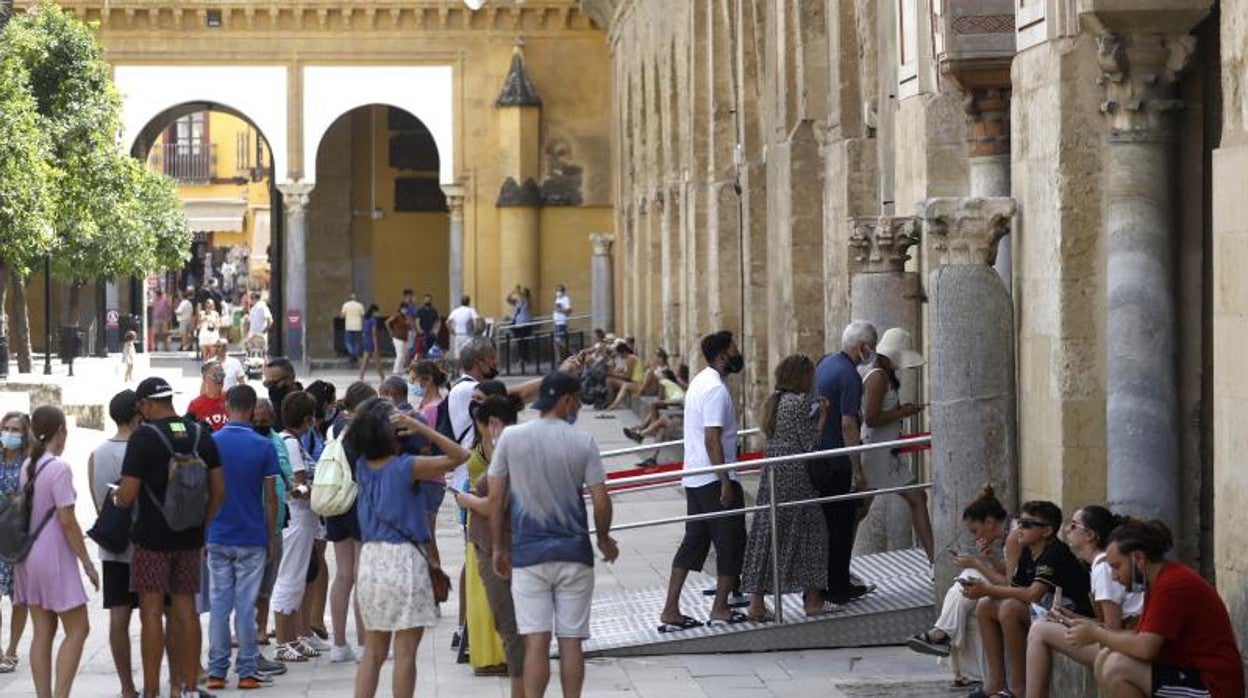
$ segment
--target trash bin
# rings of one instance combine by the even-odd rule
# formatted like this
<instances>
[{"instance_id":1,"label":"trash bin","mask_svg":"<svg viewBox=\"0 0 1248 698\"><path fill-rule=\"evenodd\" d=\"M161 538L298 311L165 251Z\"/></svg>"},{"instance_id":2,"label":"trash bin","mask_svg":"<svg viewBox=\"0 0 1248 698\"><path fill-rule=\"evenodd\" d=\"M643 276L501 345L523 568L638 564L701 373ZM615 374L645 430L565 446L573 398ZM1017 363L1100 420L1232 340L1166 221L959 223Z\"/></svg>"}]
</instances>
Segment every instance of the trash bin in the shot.
<instances>
[{"instance_id":1,"label":"trash bin","mask_svg":"<svg viewBox=\"0 0 1248 698\"><path fill-rule=\"evenodd\" d=\"M83 328L76 326L58 326L58 353L63 363L68 364L75 358L82 357L85 345L85 332Z\"/></svg>"},{"instance_id":2,"label":"trash bin","mask_svg":"<svg viewBox=\"0 0 1248 698\"><path fill-rule=\"evenodd\" d=\"M140 352L144 351L145 338L140 321L139 316L134 314L122 314L119 318L119 336L123 343L127 332L132 331L136 333L135 351Z\"/></svg>"}]
</instances>

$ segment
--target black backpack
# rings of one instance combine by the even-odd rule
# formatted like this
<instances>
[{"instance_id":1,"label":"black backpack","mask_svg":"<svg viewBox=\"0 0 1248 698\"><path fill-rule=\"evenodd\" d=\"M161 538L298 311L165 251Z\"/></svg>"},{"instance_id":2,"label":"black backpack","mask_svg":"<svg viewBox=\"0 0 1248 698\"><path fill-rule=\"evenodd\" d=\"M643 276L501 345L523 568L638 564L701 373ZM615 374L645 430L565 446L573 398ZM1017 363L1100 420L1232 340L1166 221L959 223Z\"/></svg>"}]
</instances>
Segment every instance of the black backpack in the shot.
<instances>
[{"instance_id":1,"label":"black backpack","mask_svg":"<svg viewBox=\"0 0 1248 698\"><path fill-rule=\"evenodd\" d=\"M0 498L0 561L12 564L23 562L34 543L55 512L55 505L49 508L34 530L30 531L31 515L30 508L33 502L34 486L39 475L53 459L49 458L36 470L34 475L23 488L7 496Z\"/></svg>"},{"instance_id":2,"label":"black backpack","mask_svg":"<svg viewBox=\"0 0 1248 698\"><path fill-rule=\"evenodd\" d=\"M462 443L462 439L473 427L471 420L466 428L457 435L454 430L449 413L449 395L441 401L437 407L434 429L440 434L458 443ZM469 378L463 377L453 385L455 385ZM435 445L434 450L438 450Z\"/></svg>"}]
</instances>

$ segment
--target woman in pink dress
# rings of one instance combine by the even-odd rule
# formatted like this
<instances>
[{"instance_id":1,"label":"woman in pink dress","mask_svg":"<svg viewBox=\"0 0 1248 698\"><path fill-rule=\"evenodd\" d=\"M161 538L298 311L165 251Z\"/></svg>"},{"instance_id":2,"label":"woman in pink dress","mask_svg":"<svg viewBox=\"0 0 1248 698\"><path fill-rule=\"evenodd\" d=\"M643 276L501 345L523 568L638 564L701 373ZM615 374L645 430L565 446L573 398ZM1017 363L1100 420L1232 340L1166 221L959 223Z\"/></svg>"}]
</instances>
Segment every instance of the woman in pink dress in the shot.
<instances>
[{"instance_id":1,"label":"woman in pink dress","mask_svg":"<svg viewBox=\"0 0 1248 698\"><path fill-rule=\"evenodd\" d=\"M59 408L42 405L31 415L31 450L21 474L22 484L33 483L30 511L32 532L36 537L27 557L14 568L14 596L16 601L28 606L34 629L30 652L30 663L37 694L40 698L69 696L89 630L86 595L78 569L79 562L95 589L99 589L99 578L85 545L83 535L74 513L76 496L71 466L61 458L67 435L65 417ZM66 631L56 661L55 693L53 689L52 645L59 621Z\"/></svg>"}]
</instances>

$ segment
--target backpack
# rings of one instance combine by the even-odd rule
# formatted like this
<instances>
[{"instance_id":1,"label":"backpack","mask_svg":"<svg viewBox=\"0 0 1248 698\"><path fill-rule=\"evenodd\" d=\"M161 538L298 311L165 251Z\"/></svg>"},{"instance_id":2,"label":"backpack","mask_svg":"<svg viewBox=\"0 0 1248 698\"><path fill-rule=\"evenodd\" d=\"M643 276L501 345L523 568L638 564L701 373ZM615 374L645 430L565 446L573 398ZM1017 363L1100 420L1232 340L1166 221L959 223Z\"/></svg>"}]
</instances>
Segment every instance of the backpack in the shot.
<instances>
[{"instance_id":1,"label":"backpack","mask_svg":"<svg viewBox=\"0 0 1248 698\"><path fill-rule=\"evenodd\" d=\"M462 443L463 438L473 426L470 419L469 425L461 432L457 436L453 428L449 412L449 392L447 396L437 406L435 423L434 428L440 434L458 443ZM455 385L466 380L470 380L466 377L462 377Z\"/></svg>"},{"instance_id":2,"label":"backpack","mask_svg":"<svg viewBox=\"0 0 1248 698\"><path fill-rule=\"evenodd\" d=\"M55 505L47 511L33 532L30 531L30 505L33 499L35 481L44 468L52 461L50 457L36 470L35 475L24 487L6 497L0 497L0 561L10 564L21 563L27 556L34 543L55 512Z\"/></svg>"},{"instance_id":3,"label":"backpack","mask_svg":"<svg viewBox=\"0 0 1248 698\"><path fill-rule=\"evenodd\" d=\"M170 453L167 470L168 478L163 501L157 499L152 489L145 482L143 488L151 501L162 515L171 531L178 532L204 526L209 500L208 485L208 467L197 452L202 430L200 423L194 422L192 434L192 447L188 453L178 453L170 440L159 427L151 424L143 425L154 431Z\"/></svg>"},{"instance_id":4,"label":"backpack","mask_svg":"<svg viewBox=\"0 0 1248 698\"><path fill-rule=\"evenodd\" d=\"M342 442L347 430L342 433L326 441L315 468L310 501L311 510L319 516L329 517L342 515L349 511L357 498L357 486Z\"/></svg>"}]
</instances>

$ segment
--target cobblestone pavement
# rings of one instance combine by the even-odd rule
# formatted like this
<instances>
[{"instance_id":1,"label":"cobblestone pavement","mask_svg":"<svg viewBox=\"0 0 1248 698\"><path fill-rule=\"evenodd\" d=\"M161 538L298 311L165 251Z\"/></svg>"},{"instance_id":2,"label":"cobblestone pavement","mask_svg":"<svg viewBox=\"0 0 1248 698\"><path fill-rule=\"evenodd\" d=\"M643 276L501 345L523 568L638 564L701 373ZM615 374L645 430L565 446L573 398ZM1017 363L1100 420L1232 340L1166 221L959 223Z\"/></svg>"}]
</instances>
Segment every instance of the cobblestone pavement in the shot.
<instances>
[{"instance_id":1,"label":"cobblestone pavement","mask_svg":"<svg viewBox=\"0 0 1248 698\"><path fill-rule=\"evenodd\" d=\"M589 660L584 695L596 697L742 696L950 696L948 674L929 658L913 654L901 646L836 650L765 652L737 655L693 655ZM458 665L448 643L456 623L453 604L443 604L446 615L425 637L418 651L418 695L451 698L459 696L506 696L508 683L503 679L474 677L467 665ZM671 558L682 531L678 525L618 533L622 556L615 565L598 564L596 594L609 594L620 588L665 584ZM264 696L348 696L352 691L355 664L331 664L324 656L317 661L291 667L287 674L276 679L276 686L257 692ZM95 592L90 599L92 629L72 695L93 697L117 695L118 686L106 639L107 617ZM623 495L616 503L616 521L622 522L676 515L683 511L683 497L674 488ZM70 432L66 456L75 467L79 520L85 529L94 518L86 481L86 456L108 433L75 426ZM577 426L593 433L603 450L631 445L619 431L637 420L623 410L604 418L586 408ZM174 400L181 410L199 390L198 363L188 359L157 358L151 370L167 377L181 393ZM68 380L59 366L54 381L68 381L67 391L95 396L103 403L122 386L118 373L98 369ZM0 696L35 696L25 655L30 627L23 641L22 662L15 674L0 675ZM458 530L451 507L442 508L438 534L443 541L454 541ZM450 570L462 565L463 547L450 542L441 546L443 557ZM355 377L351 371L319 371L315 377L333 381L342 391ZM6 600L0 637L7 640L10 610ZM608 461L608 469L624 467L642 456ZM137 676L138 616L132 626ZM549 695L558 695L558 672L554 669ZM380 695L387 695L388 671L383 674ZM218 695L237 696L244 693L228 689Z\"/></svg>"}]
</instances>

